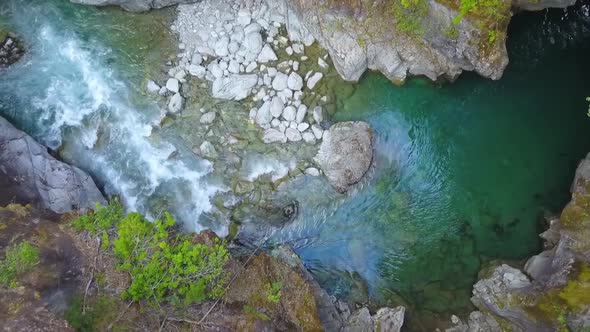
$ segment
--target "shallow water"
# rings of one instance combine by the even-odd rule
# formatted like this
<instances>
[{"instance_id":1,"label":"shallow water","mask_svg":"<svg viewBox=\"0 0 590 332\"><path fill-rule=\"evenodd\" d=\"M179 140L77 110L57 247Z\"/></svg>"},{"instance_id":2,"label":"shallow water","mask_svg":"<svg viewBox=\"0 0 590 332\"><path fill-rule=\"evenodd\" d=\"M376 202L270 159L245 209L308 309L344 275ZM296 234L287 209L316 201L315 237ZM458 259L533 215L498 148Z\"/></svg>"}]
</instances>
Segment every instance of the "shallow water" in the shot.
<instances>
[{"instance_id":1,"label":"shallow water","mask_svg":"<svg viewBox=\"0 0 590 332\"><path fill-rule=\"evenodd\" d=\"M301 177L280 187L278 196L299 200L300 216L271 237L270 244L291 243L322 284L337 296L361 301L367 292L375 303L404 304L419 313L468 311L471 287L482 264L492 259L519 260L539 250L540 221L545 213L558 212L566 201L576 164L590 148L586 96L590 94L590 31L587 6L566 13L560 10L518 15L511 26L509 44L511 62L501 82L494 82L466 73L455 83L439 86L417 79L400 88L376 74L367 74L353 91L348 84L339 90L335 120L364 120L372 123L376 136L375 166L351 196L338 195L323 178ZM192 128L178 121L165 130L157 129L163 115L161 105L143 95L145 79L160 75L163 61L176 56L167 27L172 11L159 11L144 15L127 14L115 9L99 9L74 5L66 1L40 1L11 0L0 3L0 25L7 25L21 34L30 51L26 58L8 71L0 73L0 113L47 145L59 149L65 159L92 173L109 193L122 195L129 207L155 216L165 208L196 230L205 227L220 229L221 220L197 218L213 208L209 198L226 188L209 178L213 165L195 156L178 136L188 136ZM278 161L258 145L244 162L244 178L253 178L274 169L277 179L299 162L288 158Z\"/></svg>"}]
</instances>

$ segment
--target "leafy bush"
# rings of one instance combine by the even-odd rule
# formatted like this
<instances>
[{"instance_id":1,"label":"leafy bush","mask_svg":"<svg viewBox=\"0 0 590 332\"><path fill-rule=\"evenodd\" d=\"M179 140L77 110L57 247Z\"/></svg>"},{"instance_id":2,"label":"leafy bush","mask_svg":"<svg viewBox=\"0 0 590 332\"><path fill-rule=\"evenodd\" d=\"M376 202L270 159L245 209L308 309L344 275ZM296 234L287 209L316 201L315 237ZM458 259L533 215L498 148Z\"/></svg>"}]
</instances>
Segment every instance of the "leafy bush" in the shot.
<instances>
[{"instance_id":1,"label":"leafy bush","mask_svg":"<svg viewBox=\"0 0 590 332\"><path fill-rule=\"evenodd\" d=\"M39 261L39 249L35 248L28 241L24 241L17 245L10 247L6 251L6 255L4 260L0 262L0 286L13 287L16 285L16 278L21 275L30 271Z\"/></svg>"},{"instance_id":2,"label":"leafy bush","mask_svg":"<svg viewBox=\"0 0 590 332\"><path fill-rule=\"evenodd\" d=\"M272 303L276 303L280 302L282 295L282 294L281 290L282 286L281 282L274 282L271 284L266 284L265 286L267 294L267 300Z\"/></svg>"},{"instance_id":3,"label":"leafy bush","mask_svg":"<svg viewBox=\"0 0 590 332\"><path fill-rule=\"evenodd\" d=\"M131 275L131 284L122 296L133 301L146 300L156 303L167 301L177 305L195 303L222 295L226 274L223 268L230 257L224 243L217 243L210 247L203 244L192 244L189 235L174 232L175 221L167 212L162 220L149 221L139 213L130 213L123 216L122 208L117 201L106 207L97 206L97 211L82 217L74 222L74 228L87 230L96 234L100 233L102 237L102 249L106 250L112 242L112 248L118 259L120 269ZM114 232L108 232L108 228L114 226ZM109 240L109 233L114 233L111 240Z\"/></svg>"}]
</instances>

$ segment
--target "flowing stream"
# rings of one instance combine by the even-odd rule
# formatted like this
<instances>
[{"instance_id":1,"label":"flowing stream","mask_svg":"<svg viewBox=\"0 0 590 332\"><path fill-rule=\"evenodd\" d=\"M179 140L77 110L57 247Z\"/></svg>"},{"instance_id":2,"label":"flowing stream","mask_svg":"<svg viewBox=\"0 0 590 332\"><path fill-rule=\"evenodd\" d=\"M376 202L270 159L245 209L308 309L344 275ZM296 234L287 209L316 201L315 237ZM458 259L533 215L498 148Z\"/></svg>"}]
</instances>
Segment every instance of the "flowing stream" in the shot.
<instances>
[{"instance_id":1,"label":"flowing stream","mask_svg":"<svg viewBox=\"0 0 590 332\"><path fill-rule=\"evenodd\" d=\"M335 121L364 120L372 124L376 134L375 166L351 196L338 195L323 178L301 177L282 186L277 195L299 201L299 217L270 237L270 244L291 243L323 286L339 297L362 301L367 295L378 304L404 304L421 313L460 312L470 309L470 290L482 265L496 258L516 262L540 250L539 234L544 214L558 213L568 199L568 189L577 163L590 149L590 125L585 98L590 92L590 22L588 1L574 8L516 15L510 28L508 46L511 62L502 80L494 82L466 73L456 82L439 86L417 78L397 88L378 74L367 74L353 89L345 83L339 91ZM25 59L0 75L0 113L52 149L59 149L63 158L91 173L109 194L121 195L129 208L157 218L159 199L166 197L166 207L192 230L211 228L225 235L223 222L207 215L214 207L210 198L229 189L212 175L213 164L194 155L179 137L159 129L164 114L161 106L143 94L145 80L158 74L167 58L175 57L174 41L168 30L173 9L139 15L75 5L65 1L7 0L0 2L0 28L4 25L19 33L29 49ZM247 176L253 178L272 169L284 173L296 163L257 158Z\"/></svg>"}]
</instances>

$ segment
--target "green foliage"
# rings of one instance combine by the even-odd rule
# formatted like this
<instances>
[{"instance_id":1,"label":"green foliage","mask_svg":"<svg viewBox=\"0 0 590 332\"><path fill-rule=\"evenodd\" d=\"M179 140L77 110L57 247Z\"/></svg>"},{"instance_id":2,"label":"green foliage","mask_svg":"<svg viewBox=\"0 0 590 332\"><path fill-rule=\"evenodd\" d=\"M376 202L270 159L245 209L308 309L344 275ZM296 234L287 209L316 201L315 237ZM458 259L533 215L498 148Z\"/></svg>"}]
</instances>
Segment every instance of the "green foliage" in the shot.
<instances>
[{"instance_id":1,"label":"green foliage","mask_svg":"<svg viewBox=\"0 0 590 332\"><path fill-rule=\"evenodd\" d=\"M39 261L39 249L35 248L28 241L24 241L16 246L9 247L6 251L6 256L4 260L0 262L0 286L8 287L12 287L16 286L16 278L21 275L31 270Z\"/></svg>"},{"instance_id":2,"label":"green foliage","mask_svg":"<svg viewBox=\"0 0 590 332\"><path fill-rule=\"evenodd\" d=\"M452 24L456 26L460 23L463 18L467 15L471 15L484 21L481 27L483 31L487 30L488 34L487 42L492 45L497 39L501 23L505 21L508 17L509 9L510 4L502 0L461 0L460 3L458 15L453 19Z\"/></svg>"},{"instance_id":3,"label":"green foliage","mask_svg":"<svg viewBox=\"0 0 590 332\"><path fill-rule=\"evenodd\" d=\"M590 118L590 97L588 97L587 96L586 101L589 102L588 110L587 114Z\"/></svg>"},{"instance_id":4,"label":"green foliage","mask_svg":"<svg viewBox=\"0 0 590 332\"><path fill-rule=\"evenodd\" d=\"M444 34L448 37L453 40L455 40L458 38L459 34L459 32L455 24L451 24L448 28L444 30Z\"/></svg>"},{"instance_id":5,"label":"green foliage","mask_svg":"<svg viewBox=\"0 0 590 332\"><path fill-rule=\"evenodd\" d=\"M401 32L417 35L422 34L422 20L427 15L429 8L428 2L425 0L395 0L393 4L393 13L396 21L397 29Z\"/></svg>"},{"instance_id":6,"label":"green foliage","mask_svg":"<svg viewBox=\"0 0 590 332\"><path fill-rule=\"evenodd\" d=\"M116 302L111 298L103 296L99 296L94 302L95 303L86 306L86 310L83 310L83 298L80 296L74 298L66 310L64 314L65 319L68 321L69 325L77 331L84 332L100 331L105 329L111 321L116 315Z\"/></svg>"},{"instance_id":7,"label":"green foliage","mask_svg":"<svg viewBox=\"0 0 590 332\"><path fill-rule=\"evenodd\" d=\"M278 282L269 283L265 285L267 296L267 300L272 303L279 303L281 300L282 294L281 290L282 286L281 282L276 281Z\"/></svg>"},{"instance_id":8,"label":"green foliage","mask_svg":"<svg viewBox=\"0 0 590 332\"><path fill-rule=\"evenodd\" d=\"M131 284L122 296L133 301L146 300L156 303L167 301L177 305L186 305L221 296L226 275L223 267L229 259L229 253L223 243L217 243L210 247L203 244L192 244L189 235L181 234L174 231L175 220L166 212L164 219L150 222L138 213L123 214L122 205L117 201L113 201L107 207L98 206L95 212L81 217L73 222L75 229L86 230L94 234L101 234L101 250L108 250L111 244L119 263L119 269L130 274Z\"/></svg>"},{"instance_id":9,"label":"green foliage","mask_svg":"<svg viewBox=\"0 0 590 332\"><path fill-rule=\"evenodd\" d=\"M108 206L104 207L97 204L95 211L91 212L88 214L80 216L72 222L72 226L78 231L85 230L93 234L109 231L123 216L123 206L116 198L110 201Z\"/></svg>"},{"instance_id":10,"label":"green foliage","mask_svg":"<svg viewBox=\"0 0 590 332\"><path fill-rule=\"evenodd\" d=\"M488 33L488 42L489 44L493 44L495 41L497 37L497 31L493 30L489 30Z\"/></svg>"}]
</instances>

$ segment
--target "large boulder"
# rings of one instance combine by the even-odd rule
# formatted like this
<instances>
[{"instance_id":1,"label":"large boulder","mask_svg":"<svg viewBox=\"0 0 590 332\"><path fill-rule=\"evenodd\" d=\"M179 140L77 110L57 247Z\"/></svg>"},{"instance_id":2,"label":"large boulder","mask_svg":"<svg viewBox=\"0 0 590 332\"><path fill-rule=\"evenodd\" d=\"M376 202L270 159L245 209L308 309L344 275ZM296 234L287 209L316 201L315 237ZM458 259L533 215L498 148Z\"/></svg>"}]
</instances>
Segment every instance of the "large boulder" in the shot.
<instances>
[{"instance_id":1,"label":"large boulder","mask_svg":"<svg viewBox=\"0 0 590 332\"><path fill-rule=\"evenodd\" d=\"M25 133L17 129L6 120L0 117L0 206L12 202L37 204L42 207L57 213L64 213L76 209L94 208L96 203L106 204L106 201L90 176L77 168L57 160L48 153L47 149Z\"/></svg>"},{"instance_id":2,"label":"large boulder","mask_svg":"<svg viewBox=\"0 0 590 332\"><path fill-rule=\"evenodd\" d=\"M343 193L347 191L350 186L360 181L370 167L373 157L372 130L367 122L343 122L335 124L323 134L323 141L317 154L314 158L330 182L339 192Z\"/></svg>"},{"instance_id":3,"label":"large boulder","mask_svg":"<svg viewBox=\"0 0 590 332\"><path fill-rule=\"evenodd\" d=\"M138 12L147 11L151 9L157 9L165 7L179 4L183 4L199 2L201 0L70 0L71 2L88 5L103 6L112 5L119 6L128 11Z\"/></svg>"}]
</instances>

